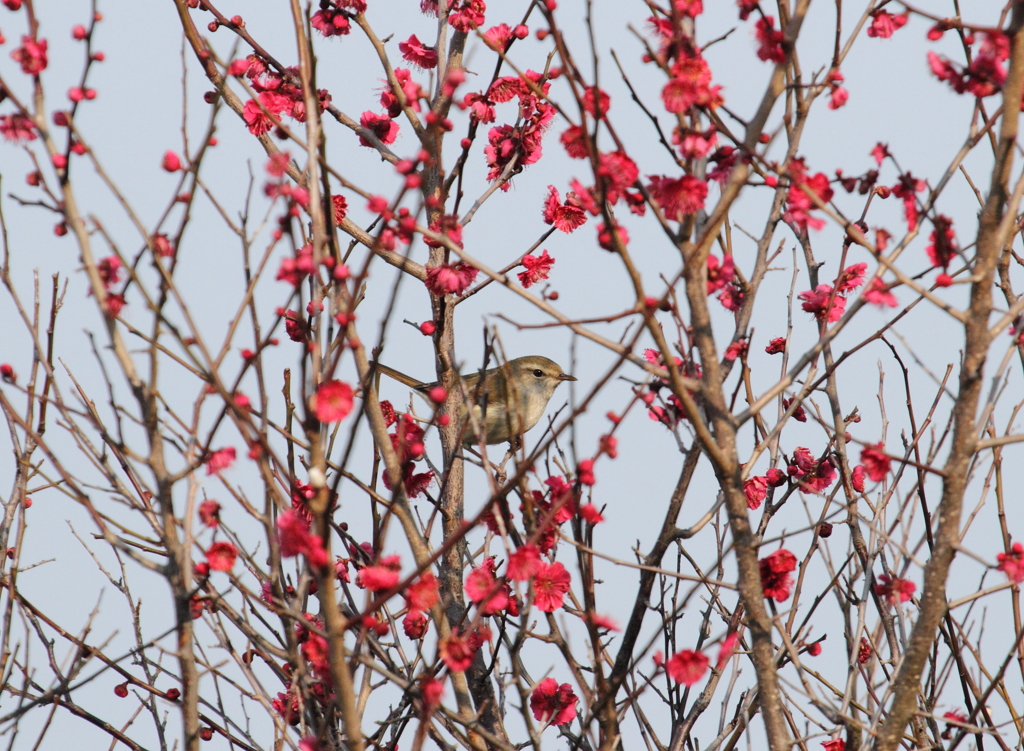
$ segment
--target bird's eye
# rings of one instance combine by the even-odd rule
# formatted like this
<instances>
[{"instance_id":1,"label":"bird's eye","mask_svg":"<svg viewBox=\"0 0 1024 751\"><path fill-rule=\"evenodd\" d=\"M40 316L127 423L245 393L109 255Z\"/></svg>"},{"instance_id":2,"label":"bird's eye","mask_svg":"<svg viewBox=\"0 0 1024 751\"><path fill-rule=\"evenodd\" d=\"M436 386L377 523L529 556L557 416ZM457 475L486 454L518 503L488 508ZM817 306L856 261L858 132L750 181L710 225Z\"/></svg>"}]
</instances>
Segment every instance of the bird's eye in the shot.
<instances>
[{"instance_id":1,"label":"bird's eye","mask_svg":"<svg viewBox=\"0 0 1024 751\"><path fill-rule=\"evenodd\" d=\"M533 370L533 375L538 378L541 378L543 375L543 371L540 369L537 369Z\"/></svg>"}]
</instances>

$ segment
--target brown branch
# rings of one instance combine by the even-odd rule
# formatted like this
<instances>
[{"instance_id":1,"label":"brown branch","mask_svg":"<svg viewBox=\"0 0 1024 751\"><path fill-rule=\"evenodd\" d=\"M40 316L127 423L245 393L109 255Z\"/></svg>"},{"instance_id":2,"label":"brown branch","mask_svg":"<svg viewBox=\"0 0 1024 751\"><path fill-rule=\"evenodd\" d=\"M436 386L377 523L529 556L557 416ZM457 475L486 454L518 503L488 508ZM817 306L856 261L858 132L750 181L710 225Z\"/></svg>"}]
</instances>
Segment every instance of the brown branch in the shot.
<instances>
[{"instance_id":1,"label":"brown branch","mask_svg":"<svg viewBox=\"0 0 1024 751\"><path fill-rule=\"evenodd\" d=\"M917 710L918 686L940 623L947 610L946 582L950 566L959 544L961 513L968 475L968 467L977 450L977 429L975 421L990 338L987 325L992 306L992 294L996 271L1005 238L1003 228L1005 218L1016 216L1016 201L1008 205L1009 179L1018 132L1019 104L1024 88L1024 3L1015 1L1008 33L1011 49L1009 70L1003 91L1004 110L988 199L980 218L970 302L965 327L965 343L958 394L953 413L954 422L952 443L946 465L933 553L925 568L920 610L890 692L893 698L888 713L879 731L874 748L878 751L895 751L901 742L904 730Z\"/></svg>"}]
</instances>

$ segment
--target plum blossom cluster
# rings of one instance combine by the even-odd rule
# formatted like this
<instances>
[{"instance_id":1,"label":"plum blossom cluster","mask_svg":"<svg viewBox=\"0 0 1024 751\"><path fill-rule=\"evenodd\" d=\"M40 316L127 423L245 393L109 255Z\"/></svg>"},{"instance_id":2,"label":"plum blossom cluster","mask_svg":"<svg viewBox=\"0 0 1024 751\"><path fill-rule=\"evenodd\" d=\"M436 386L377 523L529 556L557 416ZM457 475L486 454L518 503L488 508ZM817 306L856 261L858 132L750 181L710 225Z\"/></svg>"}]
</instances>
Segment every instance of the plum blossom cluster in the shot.
<instances>
[{"instance_id":1,"label":"plum blossom cluster","mask_svg":"<svg viewBox=\"0 0 1024 751\"><path fill-rule=\"evenodd\" d=\"M0 116L0 133L6 141L17 142L26 142L35 140L37 136L35 123L31 119L25 115L20 113Z\"/></svg>"},{"instance_id":2,"label":"plum blossom cluster","mask_svg":"<svg viewBox=\"0 0 1024 751\"><path fill-rule=\"evenodd\" d=\"M314 517L310 504L317 492L311 485L296 480L291 492L291 507L297 513L311 526L313 521ZM328 496L328 505L329 511L334 511L337 506L337 493L331 489Z\"/></svg>"},{"instance_id":3,"label":"plum blossom cluster","mask_svg":"<svg viewBox=\"0 0 1024 751\"><path fill-rule=\"evenodd\" d=\"M935 282L940 286L949 286L952 282L952 278L946 273L951 262L959 251L956 243L952 219L947 216L939 214L932 219L933 227L930 237L930 243L926 248L926 252L933 267L943 270Z\"/></svg>"},{"instance_id":4,"label":"plum blossom cluster","mask_svg":"<svg viewBox=\"0 0 1024 751\"><path fill-rule=\"evenodd\" d=\"M997 569L1005 573L1010 580L1016 583L1024 582L1024 545L1020 542L1014 542L1010 551L997 554Z\"/></svg>"},{"instance_id":5,"label":"plum blossom cluster","mask_svg":"<svg viewBox=\"0 0 1024 751\"><path fill-rule=\"evenodd\" d=\"M280 126L282 117L289 117L299 122L306 122L306 107L297 68L293 67L278 71L259 55L251 54L246 58L233 61L227 69L230 76L245 76L253 90L257 92L257 98L248 101L243 110L243 117L251 134L258 136L263 135ZM330 103L331 97L327 90L321 89L317 91L318 109L322 113Z\"/></svg>"},{"instance_id":6,"label":"plum blossom cluster","mask_svg":"<svg viewBox=\"0 0 1024 751\"><path fill-rule=\"evenodd\" d=\"M326 254L319 260L319 264L314 262L312 244L307 244L295 250L294 255L290 257L284 257L281 261L276 275L276 279L290 284L296 288L308 278L316 273L318 265L328 269L334 279L341 281L349 277L349 271L347 267L336 263L333 257Z\"/></svg>"},{"instance_id":7,"label":"plum blossom cluster","mask_svg":"<svg viewBox=\"0 0 1024 751\"><path fill-rule=\"evenodd\" d=\"M797 561L796 556L790 551L780 548L759 561L762 588L765 597L781 602L789 598L792 585L791 573L796 569Z\"/></svg>"},{"instance_id":8,"label":"plum blossom cluster","mask_svg":"<svg viewBox=\"0 0 1024 751\"><path fill-rule=\"evenodd\" d=\"M309 18L311 25L318 33L328 38L348 35L351 31L351 22L355 15L366 12L366 0L331 0L320 4L321 8Z\"/></svg>"},{"instance_id":9,"label":"plum blossom cluster","mask_svg":"<svg viewBox=\"0 0 1024 751\"><path fill-rule=\"evenodd\" d=\"M661 99L666 110L671 113L686 113L693 107L718 108L723 102L720 85L712 85L712 75L709 65L692 41L672 19L653 17L648 20L649 27L654 31L659 43L659 62L669 68L670 78L661 90Z\"/></svg>"},{"instance_id":10,"label":"plum blossom cluster","mask_svg":"<svg viewBox=\"0 0 1024 751\"><path fill-rule=\"evenodd\" d=\"M849 91L840 85L845 81L844 77L839 70L834 69L829 71L824 83L829 87L830 93L830 98L828 108L834 110L841 108L848 101L849 95Z\"/></svg>"},{"instance_id":11,"label":"plum blossom cluster","mask_svg":"<svg viewBox=\"0 0 1024 751\"><path fill-rule=\"evenodd\" d=\"M294 557L301 554L305 556L311 568L316 570L327 565L328 559L322 540L319 535L312 534L310 520L307 515L296 509L288 509L279 515L276 522L280 552L283 558Z\"/></svg>"},{"instance_id":12,"label":"plum blossom cluster","mask_svg":"<svg viewBox=\"0 0 1024 751\"><path fill-rule=\"evenodd\" d=\"M867 36L872 37L886 39L891 38L894 33L905 25L909 19L909 15L905 12L901 14L894 15L885 10L877 10L872 12L871 17L871 22L866 32Z\"/></svg>"},{"instance_id":13,"label":"plum blossom cluster","mask_svg":"<svg viewBox=\"0 0 1024 751\"><path fill-rule=\"evenodd\" d=\"M528 288L539 281L548 279L551 270L556 260L550 256L547 250L543 250L541 256L535 256L531 254L526 254L521 262L525 270L518 273L517 277L524 288Z\"/></svg>"},{"instance_id":14,"label":"plum blossom cluster","mask_svg":"<svg viewBox=\"0 0 1024 751\"><path fill-rule=\"evenodd\" d=\"M21 46L10 53L10 57L19 64L23 73L32 76L37 76L48 67L48 43L46 39L38 39L32 35L23 35L21 39Z\"/></svg>"},{"instance_id":15,"label":"plum blossom cluster","mask_svg":"<svg viewBox=\"0 0 1024 751\"><path fill-rule=\"evenodd\" d=\"M775 28L775 18L770 15L763 15L755 24L755 34L758 44L757 55L760 60L767 62L772 62L777 64L785 62L786 56L783 47L785 36L784 31Z\"/></svg>"},{"instance_id":16,"label":"plum blossom cluster","mask_svg":"<svg viewBox=\"0 0 1024 751\"><path fill-rule=\"evenodd\" d=\"M206 550L206 572L211 571L229 572L233 567L237 557L238 551L235 545L227 541L216 541ZM200 573L199 568L200 563L197 567L197 573Z\"/></svg>"},{"instance_id":17,"label":"plum blossom cluster","mask_svg":"<svg viewBox=\"0 0 1024 751\"><path fill-rule=\"evenodd\" d=\"M329 664L329 647L327 639L324 635L324 623L322 617L304 613L304 622L296 623L294 630L296 642L309 675L306 680L296 680L296 666L288 665L288 673L293 677L285 682L284 691L278 693L271 703L273 709L288 725L297 726L302 719L304 698L311 698L324 707L334 700L333 684Z\"/></svg>"},{"instance_id":18,"label":"plum blossom cluster","mask_svg":"<svg viewBox=\"0 0 1024 751\"><path fill-rule=\"evenodd\" d=\"M385 420L386 427L396 427L389 435L392 445L399 459L403 474L402 479L407 496L411 498L417 497L426 491L434 477L432 469L418 474L416 462L424 459L426 450L423 442L424 430L408 413L397 414L390 402L385 401L380 404ZM382 478L386 488L393 490L390 478L386 472Z\"/></svg>"},{"instance_id":19,"label":"plum blossom cluster","mask_svg":"<svg viewBox=\"0 0 1024 751\"><path fill-rule=\"evenodd\" d=\"M651 383L648 391L641 395L641 399L647 406L650 419L660 422L671 428L675 427L681 420L688 419L688 414L682 400L674 393L670 391L667 397L663 397L661 405L653 403L659 398L661 390L669 389L669 382L663 379L655 378ZM698 379L702 377L700 364L674 356L675 365L685 376ZM665 363L660 353L652 349L645 349L644 358L649 362L664 367Z\"/></svg>"},{"instance_id":20,"label":"plum blossom cluster","mask_svg":"<svg viewBox=\"0 0 1024 751\"><path fill-rule=\"evenodd\" d=\"M703 209L708 192L707 182L691 175L685 174L677 178L654 175L649 176L648 190L655 201L660 207L666 219L679 222L683 221L686 216L692 215Z\"/></svg>"},{"instance_id":21,"label":"plum blossom cluster","mask_svg":"<svg viewBox=\"0 0 1024 751\"><path fill-rule=\"evenodd\" d=\"M578 700L571 685L567 683L559 685L554 678L548 677L536 685L530 696L530 708L536 720L543 723L557 726L567 724L577 717L576 704Z\"/></svg>"},{"instance_id":22,"label":"plum blossom cluster","mask_svg":"<svg viewBox=\"0 0 1024 751\"><path fill-rule=\"evenodd\" d=\"M123 291L119 293L112 291L120 282L123 265L119 257L115 255L111 255L100 260L96 267L101 283L105 290L104 311L109 317L114 318L119 316L123 308L127 304ZM87 294L92 294L91 288Z\"/></svg>"},{"instance_id":23,"label":"plum blossom cluster","mask_svg":"<svg viewBox=\"0 0 1024 751\"><path fill-rule=\"evenodd\" d=\"M484 624L471 628L464 627L457 631L453 631L449 636L440 642L438 651L441 659L451 672L462 672L468 669L483 645L490 642L492 635L491 629Z\"/></svg>"},{"instance_id":24,"label":"plum blossom cluster","mask_svg":"<svg viewBox=\"0 0 1024 751\"><path fill-rule=\"evenodd\" d=\"M819 210L818 203L827 203L832 199L834 192L826 175L820 172L810 175L802 158L796 158L791 161L788 167L788 174L790 182L788 190L786 212L783 218L798 230L804 232L810 229L819 230L824 227L825 220L810 212Z\"/></svg>"},{"instance_id":25,"label":"plum blossom cluster","mask_svg":"<svg viewBox=\"0 0 1024 751\"><path fill-rule=\"evenodd\" d=\"M506 50L515 39L523 40L529 36L529 27L523 24L512 27L505 23L501 23L486 30L483 34L484 40L488 47L494 50Z\"/></svg>"},{"instance_id":26,"label":"plum blossom cluster","mask_svg":"<svg viewBox=\"0 0 1024 751\"><path fill-rule=\"evenodd\" d=\"M362 566L356 574L355 583L358 587L376 593L387 591L396 587L401 579L401 560L399 555L382 556L378 561L372 564ZM428 609L433 606L431 602L428 607L429 596L421 581L420 585L411 595L418 606L425 606L418 609ZM364 552L372 553L372 546L369 551Z\"/></svg>"},{"instance_id":27,"label":"plum blossom cluster","mask_svg":"<svg viewBox=\"0 0 1024 751\"><path fill-rule=\"evenodd\" d=\"M532 579L533 597L533 603L541 611L550 613L563 607L565 597L570 590L571 580L570 574L560 562L549 563L544 561L539 561Z\"/></svg>"},{"instance_id":28,"label":"plum blossom cluster","mask_svg":"<svg viewBox=\"0 0 1024 751\"><path fill-rule=\"evenodd\" d=\"M709 254L707 260L707 278L706 291L709 296L717 292L719 302L728 310L735 312L739 310L744 298L744 292L735 271L735 263L732 254L724 254L721 261L714 254Z\"/></svg>"},{"instance_id":29,"label":"plum blossom cluster","mask_svg":"<svg viewBox=\"0 0 1024 751\"><path fill-rule=\"evenodd\" d=\"M945 57L929 51L927 57L931 71L939 80L948 83L951 88L959 94L967 93L980 98L992 96L1000 91L1006 80L1007 72L1004 63L1009 57L1010 49L1009 38L999 30L981 33L981 40L976 49L971 49L970 64L964 67L957 66ZM973 35L967 38L973 43Z\"/></svg>"},{"instance_id":30,"label":"plum blossom cluster","mask_svg":"<svg viewBox=\"0 0 1024 751\"><path fill-rule=\"evenodd\" d=\"M788 465L788 476L797 482L801 491L817 494L821 494L833 484L836 478L836 471L833 460L830 455L818 460L806 447L798 447L793 454L792 463Z\"/></svg>"},{"instance_id":31,"label":"plum blossom cluster","mask_svg":"<svg viewBox=\"0 0 1024 751\"><path fill-rule=\"evenodd\" d=\"M266 171L273 178L264 184L264 194L268 197L274 199L280 198L286 200L287 208L284 214L278 217L278 226L272 233L274 240L280 240L288 230L291 220L300 216L302 210L309 210L309 193L307 189L288 180L287 175L291 165L291 158L288 150L271 154L266 164ZM342 225L347 214L348 206L346 198L340 195L332 195L329 204L325 200L324 211L333 218L335 227ZM338 269L337 279L341 279L348 271L343 266ZM291 280L291 269L285 268L279 279L287 277ZM329 269L333 268L333 259L323 261Z\"/></svg>"},{"instance_id":32,"label":"plum blossom cluster","mask_svg":"<svg viewBox=\"0 0 1024 751\"><path fill-rule=\"evenodd\" d=\"M831 323L839 320L844 313L847 300L845 295L863 285L867 267L867 263L859 263L850 266L843 270L834 285L820 284L813 290L808 290L800 293L799 298L802 302L801 306L803 310L813 315L819 321L826 321Z\"/></svg>"},{"instance_id":33,"label":"plum blossom cluster","mask_svg":"<svg viewBox=\"0 0 1024 751\"><path fill-rule=\"evenodd\" d=\"M879 177L879 170L869 170L859 176L846 176L841 169L836 169L835 174L837 180L847 193L851 193L855 190L861 195L866 195L873 189L877 182ZM881 164L881 158L878 163ZM876 148L880 147L881 143Z\"/></svg>"},{"instance_id":34,"label":"plum blossom cluster","mask_svg":"<svg viewBox=\"0 0 1024 751\"><path fill-rule=\"evenodd\" d=\"M407 612L402 623L404 632L410 639L421 639L426 634L428 626L428 619L426 614L439 602L439 583L434 574L428 571L407 587L403 594L406 600Z\"/></svg>"},{"instance_id":35,"label":"plum blossom cluster","mask_svg":"<svg viewBox=\"0 0 1024 751\"><path fill-rule=\"evenodd\" d=\"M429 291L434 295L442 297L448 294L459 296L465 293L476 278L478 270L469 264L461 262L456 262L428 268L425 283Z\"/></svg>"},{"instance_id":36,"label":"plum blossom cluster","mask_svg":"<svg viewBox=\"0 0 1024 751\"><path fill-rule=\"evenodd\" d=\"M518 99L518 116L514 124L507 124L491 128L488 133L488 143L484 151L489 170L486 177L488 181L502 179L501 189L506 192L511 186L507 178L536 162L542 157L542 142L544 134L553 121L556 112L554 107L540 98L547 95L551 83L543 75L529 69L522 77L506 77L495 80L486 92L468 95L463 101L463 106L471 107L471 119L483 123L494 122L496 118L494 105Z\"/></svg>"},{"instance_id":37,"label":"plum blossom cluster","mask_svg":"<svg viewBox=\"0 0 1024 751\"><path fill-rule=\"evenodd\" d=\"M448 23L452 28L465 33L471 32L485 23L486 5L485 0L452 0L448 5L449 12ZM421 0L420 5L421 9L425 14L436 17L438 13L438 0Z\"/></svg>"},{"instance_id":38,"label":"plum blossom cluster","mask_svg":"<svg viewBox=\"0 0 1024 751\"><path fill-rule=\"evenodd\" d=\"M660 652L655 655L655 663L663 667L670 678L677 683L687 686L691 686L698 682L706 673L711 663L710 658L699 650L683 649L675 653L667 660L663 660ZM723 668L735 651L740 636L738 632L730 632L720 642L715 667L719 671Z\"/></svg>"},{"instance_id":39,"label":"plum blossom cluster","mask_svg":"<svg viewBox=\"0 0 1024 751\"><path fill-rule=\"evenodd\" d=\"M318 420L327 423L332 423L341 421L351 412L354 405L354 392L349 384L336 380L330 380L320 384L313 398L313 410Z\"/></svg>"},{"instance_id":40,"label":"plum blossom cluster","mask_svg":"<svg viewBox=\"0 0 1024 751\"><path fill-rule=\"evenodd\" d=\"M776 468L770 468L764 476L754 476L745 481L743 488L748 507L752 510L758 509L767 497L770 488L775 488L788 484L787 474Z\"/></svg>"},{"instance_id":41,"label":"plum blossom cluster","mask_svg":"<svg viewBox=\"0 0 1024 751\"><path fill-rule=\"evenodd\" d=\"M894 605L898 602L906 602L910 600L916 588L915 584L908 580L886 574L881 574L874 588L875 594L887 601L890 605Z\"/></svg>"},{"instance_id":42,"label":"plum blossom cluster","mask_svg":"<svg viewBox=\"0 0 1024 751\"><path fill-rule=\"evenodd\" d=\"M549 193L544 205L543 218L545 224L552 225L564 233L571 233L587 221L587 215L582 202L574 191L569 192L564 203L562 203L557 189L552 185L548 186ZM587 199L592 201L588 193Z\"/></svg>"},{"instance_id":43,"label":"plum blossom cluster","mask_svg":"<svg viewBox=\"0 0 1024 751\"><path fill-rule=\"evenodd\" d=\"M399 50L405 60L411 64L421 69L426 70L436 68L438 61L438 57L436 48L425 44L419 40L417 36L413 34L405 41L399 43Z\"/></svg>"},{"instance_id":44,"label":"plum blossom cluster","mask_svg":"<svg viewBox=\"0 0 1024 751\"><path fill-rule=\"evenodd\" d=\"M703 131L694 129L682 129L678 126L673 130L672 143L677 146L680 156L684 159L700 159L705 157L718 145L717 127L713 124Z\"/></svg>"},{"instance_id":45,"label":"plum blossom cluster","mask_svg":"<svg viewBox=\"0 0 1024 751\"><path fill-rule=\"evenodd\" d=\"M465 591L467 596L478 608L482 615L492 615L502 612L507 612L510 616L515 617L519 615L520 605L518 598L512 595L511 587L507 581L500 580L496 574L497 565L494 557L487 557L480 566L475 566L467 577L465 584Z\"/></svg>"},{"instance_id":46,"label":"plum blossom cluster","mask_svg":"<svg viewBox=\"0 0 1024 751\"><path fill-rule=\"evenodd\" d=\"M210 452L205 461L207 468L207 474L212 475L225 470L233 464L236 458L236 450L232 447L227 447Z\"/></svg>"},{"instance_id":47,"label":"plum blossom cluster","mask_svg":"<svg viewBox=\"0 0 1024 751\"><path fill-rule=\"evenodd\" d=\"M219 527L221 506L216 500L208 499L202 502L199 507L198 513L201 523L210 528L215 529Z\"/></svg>"},{"instance_id":48,"label":"plum blossom cluster","mask_svg":"<svg viewBox=\"0 0 1024 751\"><path fill-rule=\"evenodd\" d=\"M574 179L570 184L571 190L567 196L565 207L582 209L594 217L600 214L602 201L612 206L621 201L636 215L643 216L646 210L645 198L637 186L639 168L626 152L618 151L597 154L596 184L591 188ZM559 138L571 158L584 159L588 157L587 134L581 126L572 125ZM611 224L602 223L597 226L599 246L610 251L614 250L618 241L627 246L630 238L625 228L613 220ZM596 92L591 86L584 101L586 109L593 114L607 112L611 98L602 92ZM559 217L556 211L557 191L549 195L545 210L545 222L556 223ZM666 185L663 197L667 205L682 199L677 191L678 181ZM572 211L571 218L580 224L586 219L583 214ZM652 176L652 180L661 185L662 178ZM690 183L686 183L685 193L691 193ZM694 200L702 204L703 195Z\"/></svg>"},{"instance_id":49,"label":"plum blossom cluster","mask_svg":"<svg viewBox=\"0 0 1024 751\"><path fill-rule=\"evenodd\" d=\"M535 523L531 532L539 553L549 553L555 546L558 535L558 527L573 518L578 513L579 499L576 490L560 474L545 479L546 491L532 490L530 499L533 503ZM497 519L491 514L485 520L491 529L498 531Z\"/></svg>"},{"instance_id":50,"label":"plum blossom cluster","mask_svg":"<svg viewBox=\"0 0 1024 751\"><path fill-rule=\"evenodd\" d=\"M891 187L891 194L903 201L905 217L907 224L908 231L912 231L917 225L920 214L916 194L926 189L927 183L922 179L914 178L910 171L900 175L897 184Z\"/></svg>"},{"instance_id":51,"label":"plum blossom cluster","mask_svg":"<svg viewBox=\"0 0 1024 751\"><path fill-rule=\"evenodd\" d=\"M745 481L743 490L750 510L758 509L767 496L770 489L779 487L793 481L802 492L821 494L835 482L837 475L833 458L829 455L818 460L806 447L798 447L794 452L786 473L776 468L770 468L764 476L754 476ZM884 453L884 444L880 443L863 447L861 454L861 463L854 468L851 474L852 485L857 492L864 492L866 476L875 482L881 482L891 470L891 459ZM789 409L789 404L784 399L784 405ZM799 419L795 411L794 418Z\"/></svg>"},{"instance_id":52,"label":"plum blossom cluster","mask_svg":"<svg viewBox=\"0 0 1024 751\"><path fill-rule=\"evenodd\" d=\"M873 482L882 482L891 470L891 459L885 452L884 442L876 444L864 446L861 451L861 465L864 471Z\"/></svg>"}]
</instances>

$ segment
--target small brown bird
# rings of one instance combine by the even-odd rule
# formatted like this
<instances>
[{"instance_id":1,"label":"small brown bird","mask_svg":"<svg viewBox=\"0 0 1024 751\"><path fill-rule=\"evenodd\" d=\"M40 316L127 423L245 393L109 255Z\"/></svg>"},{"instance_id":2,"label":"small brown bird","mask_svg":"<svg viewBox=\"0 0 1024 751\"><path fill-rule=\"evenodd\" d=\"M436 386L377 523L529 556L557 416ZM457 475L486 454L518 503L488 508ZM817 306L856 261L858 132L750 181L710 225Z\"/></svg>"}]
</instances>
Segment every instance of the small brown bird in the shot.
<instances>
[{"instance_id":1,"label":"small brown bird","mask_svg":"<svg viewBox=\"0 0 1024 751\"><path fill-rule=\"evenodd\" d=\"M484 427L486 444L496 444L507 442L533 428L541 418L556 388L564 381L577 381L574 376L564 373L558 364L543 356L526 356L513 359L503 365L484 371L481 385L479 371L462 377L469 397L475 400L473 408L474 422ZM389 367L376 363L376 369L426 396L438 383L423 383ZM468 448L479 444L480 437L474 434L471 422L467 427L463 445ZM464 421L468 417L464 404L460 409L459 419Z\"/></svg>"}]
</instances>

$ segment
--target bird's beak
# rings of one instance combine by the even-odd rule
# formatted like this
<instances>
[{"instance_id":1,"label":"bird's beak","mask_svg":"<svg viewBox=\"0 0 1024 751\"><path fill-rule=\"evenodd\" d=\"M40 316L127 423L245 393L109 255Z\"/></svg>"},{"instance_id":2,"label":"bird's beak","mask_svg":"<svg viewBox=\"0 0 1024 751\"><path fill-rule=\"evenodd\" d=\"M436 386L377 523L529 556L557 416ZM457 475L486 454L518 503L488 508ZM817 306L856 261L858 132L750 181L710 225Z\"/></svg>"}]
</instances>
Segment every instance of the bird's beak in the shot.
<instances>
[{"instance_id":1,"label":"bird's beak","mask_svg":"<svg viewBox=\"0 0 1024 751\"><path fill-rule=\"evenodd\" d=\"M577 378L569 374L562 373L558 375L559 381L577 381Z\"/></svg>"}]
</instances>

